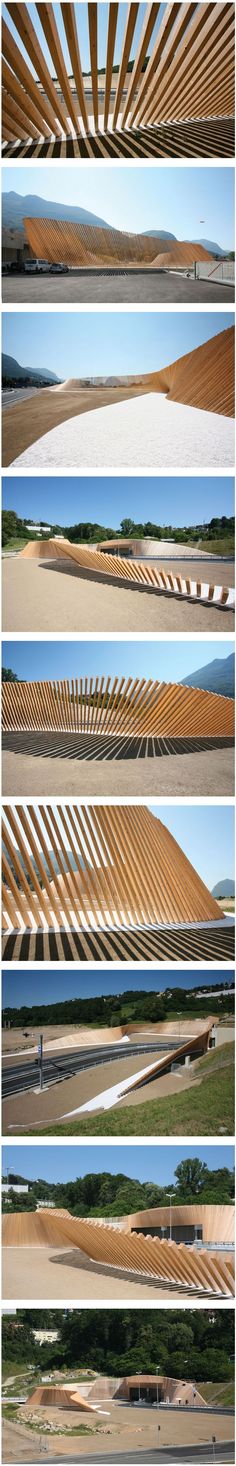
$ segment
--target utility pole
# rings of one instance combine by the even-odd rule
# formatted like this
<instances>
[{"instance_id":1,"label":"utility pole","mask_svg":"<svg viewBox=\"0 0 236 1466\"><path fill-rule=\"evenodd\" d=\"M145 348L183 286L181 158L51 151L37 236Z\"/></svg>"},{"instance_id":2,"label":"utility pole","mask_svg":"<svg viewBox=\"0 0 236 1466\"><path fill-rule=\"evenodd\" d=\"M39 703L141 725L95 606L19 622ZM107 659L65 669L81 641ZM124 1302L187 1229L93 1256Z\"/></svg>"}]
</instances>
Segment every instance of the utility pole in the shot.
<instances>
[{"instance_id":1,"label":"utility pole","mask_svg":"<svg viewBox=\"0 0 236 1466\"><path fill-rule=\"evenodd\" d=\"M41 1033L39 1038L38 1047L38 1056L39 1070L40 1092L43 1088L43 1034Z\"/></svg>"}]
</instances>

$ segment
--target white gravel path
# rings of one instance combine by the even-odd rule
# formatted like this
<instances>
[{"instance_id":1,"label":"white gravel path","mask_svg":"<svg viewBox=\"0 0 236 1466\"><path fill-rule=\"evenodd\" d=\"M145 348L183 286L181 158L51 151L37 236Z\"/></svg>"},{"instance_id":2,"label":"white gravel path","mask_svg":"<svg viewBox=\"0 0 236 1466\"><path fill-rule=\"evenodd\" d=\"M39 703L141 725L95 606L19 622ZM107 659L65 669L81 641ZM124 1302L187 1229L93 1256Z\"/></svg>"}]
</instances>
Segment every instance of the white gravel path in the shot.
<instances>
[{"instance_id":1,"label":"white gravel path","mask_svg":"<svg viewBox=\"0 0 236 1466\"><path fill-rule=\"evenodd\" d=\"M232 467L234 463L234 423L232 419L176 403L171 402L162 394L151 393L73 417L47 433L11 463L13 467L28 467L34 469L62 468L91 469L180 467Z\"/></svg>"}]
</instances>

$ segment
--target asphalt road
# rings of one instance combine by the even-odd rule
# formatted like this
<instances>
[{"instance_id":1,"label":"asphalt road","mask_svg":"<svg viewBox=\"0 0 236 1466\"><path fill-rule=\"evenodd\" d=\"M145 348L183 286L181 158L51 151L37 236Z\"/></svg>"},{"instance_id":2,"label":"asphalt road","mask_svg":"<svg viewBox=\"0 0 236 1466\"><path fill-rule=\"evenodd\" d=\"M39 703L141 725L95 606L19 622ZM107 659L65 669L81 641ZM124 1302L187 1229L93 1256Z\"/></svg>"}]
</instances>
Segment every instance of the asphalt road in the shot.
<instances>
[{"instance_id":1,"label":"asphalt road","mask_svg":"<svg viewBox=\"0 0 236 1466\"><path fill-rule=\"evenodd\" d=\"M68 275L55 275L50 274L2 276L2 297L4 303L44 304L51 303L59 304L70 303L147 303L180 303L231 304L235 299L235 290L234 286L203 280L199 280L179 274L158 271L145 273L137 270L120 272L88 272L70 271Z\"/></svg>"},{"instance_id":2,"label":"asphalt road","mask_svg":"<svg viewBox=\"0 0 236 1466\"><path fill-rule=\"evenodd\" d=\"M34 396L41 389L37 387L30 387L26 388L15 388L4 390L3 388L2 397L2 410L13 406L21 401ZM50 386L50 383L47 384Z\"/></svg>"},{"instance_id":3,"label":"asphalt road","mask_svg":"<svg viewBox=\"0 0 236 1466\"><path fill-rule=\"evenodd\" d=\"M122 1452L103 1455L95 1453L83 1457L81 1447L78 1453L69 1457L70 1463L80 1463L80 1466L99 1466L190 1466L209 1466L215 1461L220 1466L225 1466L229 1463L234 1462L234 1442L215 1444L213 1456L213 1446L183 1446L163 1449L160 1447L155 1450ZM61 1463L66 1466L66 1455L51 1457L45 1452L47 1462L57 1466ZM45 1453L40 1450L40 1457Z\"/></svg>"},{"instance_id":4,"label":"asphalt road","mask_svg":"<svg viewBox=\"0 0 236 1466\"><path fill-rule=\"evenodd\" d=\"M158 1054L166 1051L166 1044L152 1042L148 1044L124 1044L80 1050L76 1049L63 1054L59 1051L53 1057L45 1056L43 1066L44 1080L45 1084L68 1078L81 1071L99 1066L118 1059L149 1054L154 1052ZM36 1087L38 1080L38 1068L35 1055L35 1059L24 1058L21 1062L12 1064L2 1069L2 1098ZM177 1040L171 1041L172 1047L178 1050L179 1044Z\"/></svg>"}]
</instances>

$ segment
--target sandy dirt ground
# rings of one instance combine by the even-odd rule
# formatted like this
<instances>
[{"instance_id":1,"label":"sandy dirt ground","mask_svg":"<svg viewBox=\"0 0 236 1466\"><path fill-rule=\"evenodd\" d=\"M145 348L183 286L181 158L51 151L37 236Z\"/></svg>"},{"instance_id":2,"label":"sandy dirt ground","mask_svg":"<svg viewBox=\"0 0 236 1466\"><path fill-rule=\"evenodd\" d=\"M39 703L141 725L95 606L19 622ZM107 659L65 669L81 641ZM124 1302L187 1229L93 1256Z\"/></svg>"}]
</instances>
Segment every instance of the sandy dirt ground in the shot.
<instances>
[{"instance_id":1,"label":"sandy dirt ground","mask_svg":"<svg viewBox=\"0 0 236 1466\"><path fill-rule=\"evenodd\" d=\"M63 1116L83 1105L94 1096L101 1094L103 1090L136 1072L142 1061L135 1057L91 1068L40 1093L30 1091L22 1093L4 1100L2 1108L2 1128L4 1134L32 1129L36 1131L51 1125L63 1123ZM138 1088L134 1094L126 1094L117 1109L130 1104L136 1104L174 1094L179 1094L193 1085L192 1069L182 1066L180 1072L161 1076L146 1086ZM156 1055L148 1054L148 1063L156 1060ZM80 1114L73 1116L79 1126ZM200 1079L196 1079L194 1083L201 1083ZM99 1113L99 1109L95 1113Z\"/></svg>"},{"instance_id":2,"label":"sandy dirt ground","mask_svg":"<svg viewBox=\"0 0 236 1466\"><path fill-rule=\"evenodd\" d=\"M180 754L150 758L123 759L99 762L65 758L42 758L4 752L2 762L2 791L5 796L76 796L143 796L174 795L222 796L234 794L234 752L232 748L184 755Z\"/></svg>"},{"instance_id":3,"label":"sandy dirt ground","mask_svg":"<svg viewBox=\"0 0 236 1466\"><path fill-rule=\"evenodd\" d=\"M235 300L235 285L191 278L174 272L154 271L149 270L141 274L136 268L133 272L116 275L112 273L80 274L70 271L69 275L39 275L31 276L22 274L2 277L2 298L4 303L44 304L101 303L144 303L148 302L169 303L182 303L229 304Z\"/></svg>"},{"instance_id":4,"label":"sandy dirt ground","mask_svg":"<svg viewBox=\"0 0 236 1466\"><path fill-rule=\"evenodd\" d=\"M19 401L4 411L2 428L3 436L3 460L4 466L8 466L16 458L21 455L43 436L65 422L69 423L70 419L95 410L101 411L105 404L109 406L114 403L118 404L127 398L127 388L115 387L68 388L62 384L61 391L52 387L40 389L30 396L30 400ZM137 387L129 387L129 398L137 395ZM147 389L140 387L140 394Z\"/></svg>"},{"instance_id":5,"label":"sandy dirt ground","mask_svg":"<svg viewBox=\"0 0 236 1466\"><path fill-rule=\"evenodd\" d=\"M203 1444L211 1441L214 1434L217 1440L232 1440L234 1429L232 1417L211 1413L204 1414L195 1412L186 1415L182 1412L138 1407L138 1409L106 1402L101 1402L101 1408L110 1409L110 1414L106 1421L96 1416L92 1425L92 1415L87 1417L91 1430L95 1432L78 1438L70 1436L70 1431L75 1425L75 1412L37 1407L37 1421L43 1425L45 1419L50 1422L53 1429L52 1455L69 1457L74 1450L83 1460L93 1452L103 1454L105 1459L111 1452L120 1451L129 1453L144 1448L156 1450L157 1438L157 1424L161 1425L159 1439L162 1445L182 1445ZM28 1430L24 1420L24 1407L20 1407L19 1418L23 1423L4 1422L4 1461L17 1463L33 1459L38 1460L39 1433L34 1437L33 1432ZM85 1425L85 1414L79 1411L76 1415L76 1423ZM68 1431L68 1436L59 1436L60 1428Z\"/></svg>"},{"instance_id":6,"label":"sandy dirt ground","mask_svg":"<svg viewBox=\"0 0 236 1466\"><path fill-rule=\"evenodd\" d=\"M52 1042L61 1040L60 1046L61 1052L69 1046L75 1047L78 1041L78 1047L86 1046L91 1047L94 1038L94 1043L99 1043L99 1031L81 1028L78 1025L70 1023L69 1025L63 1025L49 1024L44 1027L44 1040L47 1045ZM26 1024L24 1029L18 1028L7 1030L4 1029L2 1035L2 1058L6 1057L14 1052L31 1049L33 1044L37 1044L41 1030L41 1026L34 1025L33 1028ZM65 1044L62 1043L64 1038ZM27 1031L27 1038L25 1035Z\"/></svg>"},{"instance_id":7,"label":"sandy dirt ground","mask_svg":"<svg viewBox=\"0 0 236 1466\"><path fill-rule=\"evenodd\" d=\"M40 561L16 557L3 559L2 570L3 604L3 632L108 632L116 631L157 633L161 631L173 632L194 631L231 632L235 630L235 615L233 611L223 611L212 605L206 605L166 595L158 595L148 590L137 590L130 586L114 583L111 577L99 576L92 572L79 572L72 561ZM202 579L210 584L213 580L222 585L234 586L234 564L217 566L204 559ZM184 573L193 579L193 562L185 560ZM183 565L175 560L173 571L183 573ZM172 561L165 558L165 570L172 569ZM162 562L156 561L157 570Z\"/></svg>"},{"instance_id":8,"label":"sandy dirt ground","mask_svg":"<svg viewBox=\"0 0 236 1466\"><path fill-rule=\"evenodd\" d=\"M53 1299L59 1301L63 1298L77 1302L81 1300L101 1302L105 1299L109 1302L124 1300L148 1302L152 1300L182 1300L184 1295L179 1291L158 1287L152 1280L132 1281L113 1268L105 1268L93 1262L78 1250L41 1248L8 1248L2 1247L2 1293L4 1300L25 1299L30 1300Z\"/></svg>"},{"instance_id":9,"label":"sandy dirt ground","mask_svg":"<svg viewBox=\"0 0 236 1466\"><path fill-rule=\"evenodd\" d=\"M70 394L64 394L69 407L56 417L50 428L50 417L47 431L47 416L37 398L22 405L17 423L15 419L20 409L16 406L3 414L3 463L19 468L43 469L107 469L111 470L173 468L179 467L194 468L232 467L234 462L234 422L232 418L170 400L164 393L141 390L141 395L134 395L134 389L129 390L129 398L118 389L115 402L111 393L109 406L101 396L101 403L87 401L86 393L77 395L85 400L74 407L74 416L70 406ZM63 393L58 394L59 401L63 400ZM37 434L36 421L40 424Z\"/></svg>"}]
</instances>

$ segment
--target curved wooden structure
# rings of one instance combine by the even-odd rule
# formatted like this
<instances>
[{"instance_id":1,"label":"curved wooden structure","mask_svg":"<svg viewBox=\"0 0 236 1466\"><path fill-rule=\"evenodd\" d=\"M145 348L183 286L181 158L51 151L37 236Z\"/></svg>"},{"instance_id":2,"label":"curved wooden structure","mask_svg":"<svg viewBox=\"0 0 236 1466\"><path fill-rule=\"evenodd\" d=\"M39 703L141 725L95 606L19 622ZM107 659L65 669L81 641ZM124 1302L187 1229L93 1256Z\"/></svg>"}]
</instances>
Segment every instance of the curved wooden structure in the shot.
<instances>
[{"instance_id":1,"label":"curved wooden structure","mask_svg":"<svg viewBox=\"0 0 236 1466\"><path fill-rule=\"evenodd\" d=\"M2 683L2 732L17 731L63 731L103 736L116 735L151 735L155 737L210 738L234 738L234 699L215 694L204 690L186 687L180 683L172 684L136 678L99 677L49 682Z\"/></svg>"},{"instance_id":2,"label":"curved wooden structure","mask_svg":"<svg viewBox=\"0 0 236 1466\"><path fill-rule=\"evenodd\" d=\"M3 415L3 447L2 456L4 466L8 466L31 446L47 433L64 422L81 414L147 393L162 393L169 399L195 408L234 418L235 405L234 388L234 327L230 326L199 346L157 372L146 374L90 378L72 379L62 382L59 386L40 389L36 394L5 409Z\"/></svg>"},{"instance_id":3,"label":"curved wooden structure","mask_svg":"<svg viewBox=\"0 0 236 1466\"><path fill-rule=\"evenodd\" d=\"M198 347L175 361L161 371L150 376L150 390L164 391L170 400L212 412L234 417L235 408L234 387L234 327L229 327Z\"/></svg>"},{"instance_id":4,"label":"curved wooden structure","mask_svg":"<svg viewBox=\"0 0 236 1466\"><path fill-rule=\"evenodd\" d=\"M78 1219L75 1230L78 1240L77 1245L94 1261L140 1275L150 1277L169 1286L173 1284L188 1295L197 1292L211 1296L234 1296L234 1269L233 1260L230 1254L213 1253L180 1243L162 1240L123 1229L117 1225L95 1219Z\"/></svg>"},{"instance_id":5,"label":"curved wooden structure","mask_svg":"<svg viewBox=\"0 0 236 1466\"><path fill-rule=\"evenodd\" d=\"M202 1244L226 1244L234 1249L235 1233L235 1210L232 1204L203 1204L195 1202L190 1204L175 1205L172 1209L172 1221L173 1229L184 1229L194 1228L202 1230ZM135 1229L164 1228L168 1234L170 1219L170 1208L167 1206L150 1208L130 1215L125 1219L125 1225L129 1227L131 1232Z\"/></svg>"},{"instance_id":6,"label":"curved wooden structure","mask_svg":"<svg viewBox=\"0 0 236 1466\"><path fill-rule=\"evenodd\" d=\"M176 241L171 241L168 252L165 247L165 241L163 246L163 241L160 241L160 250L152 264L158 268L164 267L174 269L192 267L194 263L215 258L204 247L194 242L186 241Z\"/></svg>"},{"instance_id":7,"label":"curved wooden structure","mask_svg":"<svg viewBox=\"0 0 236 1466\"><path fill-rule=\"evenodd\" d=\"M49 1407L74 1410L90 1413L96 1413L96 1406L92 1405L85 1396L82 1395L78 1389L66 1388L58 1386L38 1386L29 1397L26 1405L27 1411L31 1412L38 1408L49 1408Z\"/></svg>"},{"instance_id":8,"label":"curved wooden structure","mask_svg":"<svg viewBox=\"0 0 236 1466\"><path fill-rule=\"evenodd\" d=\"M4 930L75 930L139 928L220 921L219 906L165 825L145 807L133 806L54 805L4 806L2 814L2 871L3 879L2 906Z\"/></svg>"},{"instance_id":9,"label":"curved wooden structure","mask_svg":"<svg viewBox=\"0 0 236 1466\"><path fill-rule=\"evenodd\" d=\"M68 223L47 218L25 217L24 222L25 232L33 257L46 260L50 263L62 263L72 267L88 268L131 267L158 267L160 254L160 264L169 262L176 255L176 261L187 265L191 263L212 260L213 256L202 246L198 244L179 243L175 244L170 240L142 234L133 234L122 231L84 224Z\"/></svg>"},{"instance_id":10,"label":"curved wooden structure","mask_svg":"<svg viewBox=\"0 0 236 1466\"><path fill-rule=\"evenodd\" d=\"M195 119L199 133L199 121L203 120L207 137L207 119L214 125L212 135L217 149L217 122L232 118L234 103L234 4L228 4L165 4L158 27L156 23L160 6L154 3L147 3L140 39L136 40L140 4L130 3L127 10L113 0L109 6L105 74L98 71L98 33L99 5L89 3L87 7L91 72L89 77L83 76L80 47L80 4L61 3L61 13L69 56L68 70L53 7L46 2L37 5L41 28L39 40L28 6L15 0L6 6L14 25L13 35L4 19L2 31L3 62L2 81L2 126L4 147L12 154L17 143L28 144L36 152L43 140L58 147L64 140L74 156L73 139L78 142L78 156L122 156L123 137L132 157L132 141L143 144L144 156L152 156L160 126L162 130L162 148L164 154L163 126L187 122L187 138L190 124ZM118 17L124 14L124 25L118 70L114 66ZM52 76L47 63L48 50L52 61ZM222 129L222 145L224 149L224 134Z\"/></svg>"},{"instance_id":11,"label":"curved wooden structure","mask_svg":"<svg viewBox=\"0 0 236 1466\"><path fill-rule=\"evenodd\" d=\"M86 1395L74 1389L73 1393L67 1388L56 1386L37 1387L29 1397L24 1408L24 1412L31 1413L35 1407L55 1406L63 1408L75 1408L101 1414L100 1403L118 1400L131 1403L139 1397L147 1402L156 1397L162 1403L195 1407L203 1406L205 1402L195 1385L189 1381L184 1381L169 1377L143 1374L121 1378L98 1375L86 1385ZM97 1403L92 1405L92 1399Z\"/></svg>"},{"instance_id":12,"label":"curved wooden structure","mask_svg":"<svg viewBox=\"0 0 236 1466\"><path fill-rule=\"evenodd\" d=\"M182 1223L199 1226L201 1222L205 1233L209 1233L212 1250L169 1240L148 1234L144 1229L149 1224L152 1229L162 1225L162 1214L167 1227L169 1219L169 1208L153 1209L113 1224L99 1219L72 1218L69 1213L60 1214L48 1213L19 1213L3 1217L3 1244L7 1246L72 1246L79 1249L95 1262L120 1268L146 1278L150 1277L169 1286L173 1285L188 1295L195 1292L212 1296L234 1296L234 1282L233 1248L234 1240L234 1207L193 1207L173 1208L173 1226L177 1220L178 1212ZM224 1253L221 1244L229 1242L233 1250ZM208 1210L209 1215L207 1222L204 1215ZM219 1251L213 1249L219 1241Z\"/></svg>"},{"instance_id":13,"label":"curved wooden structure","mask_svg":"<svg viewBox=\"0 0 236 1466\"><path fill-rule=\"evenodd\" d=\"M130 582L139 587L145 586L158 594L180 596L195 601L199 600L210 605L216 605L223 610L235 610L235 592L233 588L202 581L199 577L195 580L171 571L166 571L162 566L159 570L153 565L130 558L125 559L122 554L114 554L111 541L109 551L105 552L100 548L86 547L65 541L49 540L51 541L29 542L20 553L20 557L40 559L70 559L81 569L93 574L106 575L125 584Z\"/></svg>"}]
</instances>

